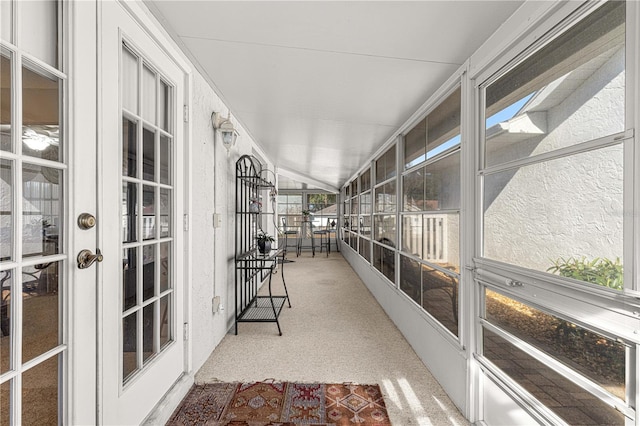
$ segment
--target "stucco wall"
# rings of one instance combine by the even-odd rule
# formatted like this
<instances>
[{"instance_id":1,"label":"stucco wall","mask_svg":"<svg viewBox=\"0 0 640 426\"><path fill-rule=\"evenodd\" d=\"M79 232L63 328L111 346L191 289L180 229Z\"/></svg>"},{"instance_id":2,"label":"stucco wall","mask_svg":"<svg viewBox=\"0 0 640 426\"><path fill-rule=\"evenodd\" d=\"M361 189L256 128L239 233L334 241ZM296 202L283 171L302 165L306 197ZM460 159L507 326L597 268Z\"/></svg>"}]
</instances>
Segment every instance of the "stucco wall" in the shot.
<instances>
[{"instance_id":1,"label":"stucco wall","mask_svg":"<svg viewBox=\"0 0 640 426\"><path fill-rule=\"evenodd\" d=\"M584 153L485 177L485 256L530 268L545 271L558 257L604 257L612 260L622 256L623 206L623 154L621 145ZM624 51L617 52L576 90L562 102L547 111L547 134L543 138L535 137L534 155L567 146L571 142L581 142L606 135L605 129L624 129L624 105L617 100L624 99ZM516 147L511 154L522 151Z\"/></svg>"},{"instance_id":2,"label":"stucco wall","mask_svg":"<svg viewBox=\"0 0 640 426\"><path fill-rule=\"evenodd\" d=\"M234 289L235 209L235 162L240 156L258 149L243 127L232 119L239 134L236 144L228 154L218 138L215 142L211 119L212 111L222 112L226 116L228 109L200 74L194 71L192 93L192 135L191 150L192 200L191 223L192 251L192 287L190 297L192 309L191 315L192 367L194 372L200 368L227 332L228 328L233 323ZM213 313L213 299L218 295L224 310ZM221 226L213 228L213 213L221 214L222 220ZM267 158L261 153L262 158Z\"/></svg>"}]
</instances>

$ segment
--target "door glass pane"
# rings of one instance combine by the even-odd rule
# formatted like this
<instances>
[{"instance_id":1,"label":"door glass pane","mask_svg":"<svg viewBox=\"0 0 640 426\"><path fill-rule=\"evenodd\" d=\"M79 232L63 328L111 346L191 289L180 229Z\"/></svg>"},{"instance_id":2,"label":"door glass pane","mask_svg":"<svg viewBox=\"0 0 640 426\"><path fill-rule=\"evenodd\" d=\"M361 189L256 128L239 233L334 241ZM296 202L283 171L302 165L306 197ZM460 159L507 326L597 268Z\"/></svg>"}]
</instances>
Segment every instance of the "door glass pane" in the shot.
<instances>
[{"instance_id":1,"label":"door glass pane","mask_svg":"<svg viewBox=\"0 0 640 426\"><path fill-rule=\"evenodd\" d=\"M154 334L155 324L155 303L153 303L148 305L143 308L143 364L154 354L154 340L155 332Z\"/></svg>"},{"instance_id":2,"label":"door glass pane","mask_svg":"<svg viewBox=\"0 0 640 426\"><path fill-rule=\"evenodd\" d=\"M51 425L60 424L58 412L59 402L60 397L59 392L60 388L59 377L62 361L62 355L56 355L41 363L22 374L22 424L27 425Z\"/></svg>"},{"instance_id":3,"label":"door glass pane","mask_svg":"<svg viewBox=\"0 0 640 426\"><path fill-rule=\"evenodd\" d=\"M168 132L169 130L168 123L169 125L169 97L170 89L166 82L160 80L159 105L159 125L161 129Z\"/></svg>"},{"instance_id":4,"label":"door glass pane","mask_svg":"<svg viewBox=\"0 0 640 426\"><path fill-rule=\"evenodd\" d=\"M12 75L11 62L9 58L3 54L0 57L0 150L11 151L12 149L12 119L11 115L12 111L12 102L11 95ZM4 5L5 1L0 3Z\"/></svg>"},{"instance_id":5,"label":"door glass pane","mask_svg":"<svg viewBox=\"0 0 640 426\"><path fill-rule=\"evenodd\" d=\"M22 147L24 155L55 161L61 161L60 136L60 106L61 82L56 78L48 77L23 66L23 88L22 92L23 110Z\"/></svg>"},{"instance_id":6,"label":"door glass pane","mask_svg":"<svg viewBox=\"0 0 640 426\"><path fill-rule=\"evenodd\" d=\"M12 395L11 388L13 385L13 380L8 380L10 381L5 382L0 385L0 407L4 407L0 412L0 424L5 425L10 425L10 407L11 393Z\"/></svg>"},{"instance_id":7,"label":"door glass pane","mask_svg":"<svg viewBox=\"0 0 640 426\"><path fill-rule=\"evenodd\" d=\"M156 252L155 254L156 244L152 245L148 245L143 247L143 300L145 301L149 299L154 296L155 290L155 264Z\"/></svg>"},{"instance_id":8,"label":"door glass pane","mask_svg":"<svg viewBox=\"0 0 640 426\"><path fill-rule=\"evenodd\" d=\"M559 361L586 376L622 400L626 400L625 373L626 358L625 345L600 334L589 330L571 322L529 306L498 293L487 289L486 294L486 319L508 332L545 352Z\"/></svg>"},{"instance_id":9,"label":"door glass pane","mask_svg":"<svg viewBox=\"0 0 640 426\"><path fill-rule=\"evenodd\" d=\"M13 175L12 170L14 165L10 160L0 159L0 262L5 261L13 260L13 230L14 216L13 199L14 194Z\"/></svg>"},{"instance_id":10,"label":"door glass pane","mask_svg":"<svg viewBox=\"0 0 640 426\"><path fill-rule=\"evenodd\" d=\"M490 166L539 154L624 131L625 121L625 2L610 1L489 86L486 91L486 165Z\"/></svg>"},{"instance_id":11,"label":"door glass pane","mask_svg":"<svg viewBox=\"0 0 640 426\"><path fill-rule=\"evenodd\" d=\"M143 179L150 181L155 181L155 135L153 131L145 128L143 130Z\"/></svg>"},{"instance_id":12,"label":"door glass pane","mask_svg":"<svg viewBox=\"0 0 640 426\"><path fill-rule=\"evenodd\" d=\"M22 351L22 361L26 362L56 347L61 341L59 326L61 319L59 315L60 289L60 262L50 262L22 268L22 298L23 302L22 313L23 340Z\"/></svg>"},{"instance_id":13,"label":"door glass pane","mask_svg":"<svg viewBox=\"0 0 640 426\"><path fill-rule=\"evenodd\" d=\"M20 36L19 40L20 48L55 68L58 68L58 2L49 0L45 1L20 1L20 8L18 28L20 28Z\"/></svg>"},{"instance_id":14,"label":"door glass pane","mask_svg":"<svg viewBox=\"0 0 640 426\"><path fill-rule=\"evenodd\" d=\"M48 167L28 164L23 164L23 256L50 255L60 253L60 244L59 237L61 230L62 207L61 199L62 171Z\"/></svg>"},{"instance_id":15,"label":"door glass pane","mask_svg":"<svg viewBox=\"0 0 640 426\"><path fill-rule=\"evenodd\" d=\"M12 362L12 351L13 345L11 325L12 311L13 275L15 274L15 270L0 271L0 285L1 293L0 316L0 329L1 333L0 342L0 375L5 373L11 368Z\"/></svg>"},{"instance_id":16,"label":"door glass pane","mask_svg":"<svg viewBox=\"0 0 640 426\"><path fill-rule=\"evenodd\" d=\"M130 50L123 46L122 51L122 107L127 110L138 115L138 62L137 58Z\"/></svg>"},{"instance_id":17,"label":"door glass pane","mask_svg":"<svg viewBox=\"0 0 640 426\"><path fill-rule=\"evenodd\" d=\"M143 67L143 91L142 95L143 107L142 115L144 119L156 125L156 111L157 107L156 100L156 74L145 65Z\"/></svg>"},{"instance_id":18,"label":"door glass pane","mask_svg":"<svg viewBox=\"0 0 640 426\"><path fill-rule=\"evenodd\" d=\"M171 139L165 135L160 135L160 183L165 184L170 184L171 182L170 170L171 166L171 152L172 148L171 143Z\"/></svg>"},{"instance_id":19,"label":"door glass pane","mask_svg":"<svg viewBox=\"0 0 640 426\"><path fill-rule=\"evenodd\" d=\"M171 248L170 243L160 243L160 275L160 293L164 292L170 288L171 284L171 261L170 252Z\"/></svg>"},{"instance_id":20,"label":"door glass pane","mask_svg":"<svg viewBox=\"0 0 640 426\"><path fill-rule=\"evenodd\" d=\"M171 316L170 307L170 295L161 298L160 303L160 348L162 349L165 345L171 341L171 335L170 320Z\"/></svg>"},{"instance_id":21,"label":"door glass pane","mask_svg":"<svg viewBox=\"0 0 640 426\"><path fill-rule=\"evenodd\" d=\"M123 312L136 305L137 301L137 273L138 269L137 262L137 248L131 248L123 250Z\"/></svg>"},{"instance_id":22,"label":"door glass pane","mask_svg":"<svg viewBox=\"0 0 640 426\"><path fill-rule=\"evenodd\" d=\"M173 126L174 119L171 104L173 89L146 61L125 48L123 52L129 65L123 68L125 83L122 88L130 92L122 95L133 108L138 107L144 123L138 120L136 125L126 111L122 112L124 127L122 142L123 159L129 159L128 164L123 163L123 242L128 243L123 249L123 312L128 314L123 320L124 339L123 360L123 380L130 378L171 340L171 316L163 316L169 309L163 309L172 302L173 284L171 280L173 247L172 232L174 192L171 186L173 177L172 165L174 144L172 135L168 133ZM142 140L136 140L136 128L139 132L141 125ZM138 69L142 77L138 81ZM142 220L136 218L142 213Z\"/></svg>"},{"instance_id":23,"label":"door glass pane","mask_svg":"<svg viewBox=\"0 0 640 426\"><path fill-rule=\"evenodd\" d=\"M13 5L11 0L7 0L5 1L0 1L0 37L5 41L12 43L13 41L12 33L13 27L12 13Z\"/></svg>"},{"instance_id":24,"label":"door glass pane","mask_svg":"<svg viewBox=\"0 0 640 426\"><path fill-rule=\"evenodd\" d=\"M143 188L143 239L146 240L152 239L156 237L155 226L156 218L155 213L156 215L155 187L144 185Z\"/></svg>"},{"instance_id":25,"label":"door glass pane","mask_svg":"<svg viewBox=\"0 0 640 426\"><path fill-rule=\"evenodd\" d=\"M160 188L160 238L170 237L171 233L171 190L164 188Z\"/></svg>"},{"instance_id":26,"label":"door glass pane","mask_svg":"<svg viewBox=\"0 0 640 426\"><path fill-rule=\"evenodd\" d=\"M122 205L123 219L122 217L123 235L122 233L123 242L132 242L137 241L137 219L138 215L137 206L137 186L135 183L127 182L123 182Z\"/></svg>"},{"instance_id":27,"label":"door glass pane","mask_svg":"<svg viewBox=\"0 0 640 426\"><path fill-rule=\"evenodd\" d=\"M498 335L483 328L484 356L498 366L514 380L536 398L569 424L582 425L625 425L624 415L615 409L556 372L547 365L537 360L525 352L512 345Z\"/></svg>"},{"instance_id":28,"label":"door glass pane","mask_svg":"<svg viewBox=\"0 0 640 426\"><path fill-rule=\"evenodd\" d=\"M137 368L137 312L134 312L123 319L123 357L122 361L123 369L123 381L127 379Z\"/></svg>"},{"instance_id":29,"label":"door glass pane","mask_svg":"<svg viewBox=\"0 0 640 426\"><path fill-rule=\"evenodd\" d=\"M122 164L123 168L122 174L125 176L137 177L137 127L136 123L126 118L123 118L123 142L122 140L123 148L122 152L123 158Z\"/></svg>"},{"instance_id":30,"label":"door glass pane","mask_svg":"<svg viewBox=\"0 0 640 426\"><path fill-rule=\"evenodd\" d=\"M621 144L609 147L485 176L484 207L484 255L489 258L540 271L546 271L622 291L623 219L623 148Z\"/></svg>"}]
</instances>

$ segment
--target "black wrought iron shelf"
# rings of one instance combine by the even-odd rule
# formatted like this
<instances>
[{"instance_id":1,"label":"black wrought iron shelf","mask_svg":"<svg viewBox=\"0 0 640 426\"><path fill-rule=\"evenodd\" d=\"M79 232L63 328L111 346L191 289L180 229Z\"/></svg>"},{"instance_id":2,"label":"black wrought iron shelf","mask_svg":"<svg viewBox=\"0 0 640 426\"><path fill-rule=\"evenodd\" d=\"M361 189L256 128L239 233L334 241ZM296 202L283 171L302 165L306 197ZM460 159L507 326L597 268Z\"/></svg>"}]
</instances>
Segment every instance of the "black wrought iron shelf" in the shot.
<instances>
[{"instance_id":1,"label":"black wrought iron shelf","mask_svg":"<svg viewBox=\"0 0 640 426\"><path fill-rule=\"evenodd\" d=\"M244 155L236 163L236 191L235 276L235 334L238 334L238 322L276 322L280 336L282 333L278 318L285 304L291 307L284 276L284 262L278 262L284 259L284 250L276 249L262 255L257 249L256 236L261 227L259 218L262 214L273 215L273 212L251 211L251 204L259 198L260 192L274 188L274 184L263 178L263 171L259 162L254 156ZM284 289L284 294L273 295L272 290L272 279L279 264L281 264L279 269ZM260 286L266 280L268 295L257 295Z\"/></svg>"}]
</instances>

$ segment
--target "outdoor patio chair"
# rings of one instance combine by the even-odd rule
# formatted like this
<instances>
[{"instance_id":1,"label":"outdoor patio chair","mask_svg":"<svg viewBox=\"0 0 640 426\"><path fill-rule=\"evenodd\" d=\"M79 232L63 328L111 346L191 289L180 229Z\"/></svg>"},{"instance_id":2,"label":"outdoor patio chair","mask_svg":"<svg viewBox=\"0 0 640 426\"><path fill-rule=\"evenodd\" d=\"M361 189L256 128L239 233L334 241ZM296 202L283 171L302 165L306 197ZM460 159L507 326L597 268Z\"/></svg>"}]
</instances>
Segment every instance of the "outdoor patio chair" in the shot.
<instances>
[{"instance_id":1,"label":"outdoor patio chair","mask_svg":"<svg viewBox=\"0 0 640 426\"><path fill-rule=\"evenodd\" d=\"M285 257L287 252L288 247L291 247L295 249L297 254L298 242L298 231L296 226L296 229L291 229L291 227L287 225L286 218L281 216L281 232L284 236L284 243L282 247Z\"/></svg>"}]
</instances>

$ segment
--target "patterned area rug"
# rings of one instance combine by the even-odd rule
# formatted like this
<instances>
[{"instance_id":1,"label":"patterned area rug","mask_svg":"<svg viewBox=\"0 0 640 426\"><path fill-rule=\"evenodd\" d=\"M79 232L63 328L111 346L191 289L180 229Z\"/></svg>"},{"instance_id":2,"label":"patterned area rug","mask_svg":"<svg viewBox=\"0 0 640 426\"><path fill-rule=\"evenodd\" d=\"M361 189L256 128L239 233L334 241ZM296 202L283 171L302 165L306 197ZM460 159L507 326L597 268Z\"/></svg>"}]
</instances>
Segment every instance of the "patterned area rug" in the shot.
<instances>
[{"instance_id":1,"label":"patterned area rug","mask_svg":"<svg viewBox=\"0 0 640 426\"><path fill-rule=\"evenodd\" d=\"M379 385L331 384L309 384L285 382L256 382L254 383L214 383L194 386L173 414L167 425L192 425L269 426L306 425L340 426L344 425L391 426Z\"/></svg>"}]
</instances>

